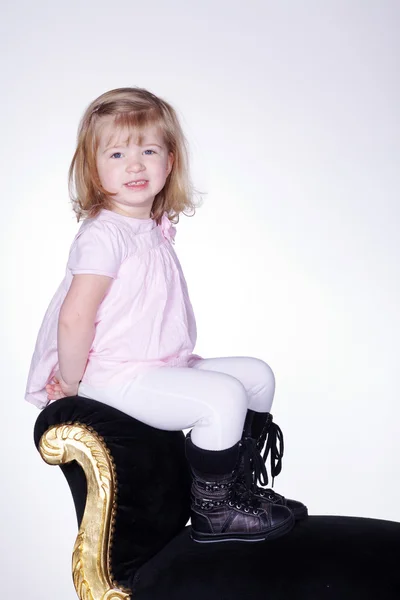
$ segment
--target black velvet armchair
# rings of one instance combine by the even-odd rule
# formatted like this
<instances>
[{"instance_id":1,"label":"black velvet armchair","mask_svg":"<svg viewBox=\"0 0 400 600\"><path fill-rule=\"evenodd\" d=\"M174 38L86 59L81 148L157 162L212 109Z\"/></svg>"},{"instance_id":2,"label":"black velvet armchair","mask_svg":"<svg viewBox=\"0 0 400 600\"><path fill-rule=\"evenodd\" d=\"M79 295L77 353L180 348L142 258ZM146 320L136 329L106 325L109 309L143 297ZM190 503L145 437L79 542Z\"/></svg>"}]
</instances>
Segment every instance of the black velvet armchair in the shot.
<instances>
[{"instance_id":1,"label":"black velvet armchair","mask_svg":"<svg viewBox=\"0 0 400 600\"><path fill-rule=\"evenodd\" d=\"M355 517L313 516L296 524L292 532L274 541L257 543L226 542L215 544L199 544L191 540L188 526L191 478L184 452L184 434L155 429L97 401L75 396L53 402L41 412L35 424L34 439L41 456L47 463L60 466L70 486L75 505L79 529L73 552L73 578L78 597L82 600L248 600L373 600L400 600L400 523Z\"/></svg>"}]
</instances>

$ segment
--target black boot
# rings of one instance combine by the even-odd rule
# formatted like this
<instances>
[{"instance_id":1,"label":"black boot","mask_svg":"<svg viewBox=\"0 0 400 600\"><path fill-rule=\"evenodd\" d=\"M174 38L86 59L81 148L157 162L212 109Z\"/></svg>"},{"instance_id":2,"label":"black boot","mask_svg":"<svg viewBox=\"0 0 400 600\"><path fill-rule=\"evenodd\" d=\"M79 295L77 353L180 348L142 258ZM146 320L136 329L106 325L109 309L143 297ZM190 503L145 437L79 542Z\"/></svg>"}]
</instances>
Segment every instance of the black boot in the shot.
<instances>
[{"instance_id":1,"label":"black boot","mask_svg":"<svg viewBox=\"0 0 400 600\"><path fill-rule=\"evenodd\" d=\"M236 481L237 475L237 466L240 448L239 443L232 447L221 451L203 450L193 444L189 433L186 439L186 456L192 469L193 479L191 494L191 533L192 539L198 542L208 542L239 541L254 542L278 538L291 530L295 522L292 512L287 507L270 503L264 506L250 495L245 498L238 493Z\"/></svg>"},{"instance_id":2,"label":"black boot","mask_svg":"<svg viewBox=\"0 0 400 600\"><path fill-rule=\"evenodd\" d=\"M276 476L281 472L284 449L283 436L282 432L278 425L273 422L273 416L269 413L258 413L248 409L241 444L242 449L239 464L238 482L239 488L245 497L250 484L246 481L244 464L246 460L250 463L250 469L253 473L254 486L252 492L263 508L267 503L289 507L297 521L308 517L307 507L299 501L287 499L270 488L257 487L257 481L263 486L268 485L268 475L265 463L270 455L272 485ZM264 455L261 454L265 444Z\"/></svg>"}]
</instances>

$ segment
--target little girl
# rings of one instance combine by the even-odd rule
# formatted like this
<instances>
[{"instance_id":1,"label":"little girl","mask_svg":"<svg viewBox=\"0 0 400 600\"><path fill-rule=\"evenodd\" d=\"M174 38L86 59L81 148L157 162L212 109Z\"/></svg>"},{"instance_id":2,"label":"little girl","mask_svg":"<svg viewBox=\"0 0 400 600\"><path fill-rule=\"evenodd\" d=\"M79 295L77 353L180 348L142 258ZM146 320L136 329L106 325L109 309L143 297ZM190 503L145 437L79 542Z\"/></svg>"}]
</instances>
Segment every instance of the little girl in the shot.
<instances>
[{"instance_id":1,"label":"little girl","mask_svg":"<svg viewBox=\"0 0 400 600\"><path fill-rule=\"evenodd\" d=\"M203 358L193 353L196 341L196 323L181 266L173 247L179 213L194 209L187 165L186 143L176 113L169 103L141 88L122 88L106 92L89 105L80 123L76 150L69 171L71 196L78 221L84 219L70 249L65 275L48 308L39 332L28 377L25 399L41 408L60 398L79 395L110 405L153 427L166 430L192 429L186 439L186 454L193 474L191 528L193 539L199 542L214 542L230 540L257 541L279 537L292 529L295 520L308 515L304 505L256 485L258 479L265 486L268 480L264 463L270 451L272 477L280 472L284 438L270 414L275 388L274 376L269 366L260 359L247 357ZM267 443L263 459L259 454Z\"/></svg>"}]
</instances>

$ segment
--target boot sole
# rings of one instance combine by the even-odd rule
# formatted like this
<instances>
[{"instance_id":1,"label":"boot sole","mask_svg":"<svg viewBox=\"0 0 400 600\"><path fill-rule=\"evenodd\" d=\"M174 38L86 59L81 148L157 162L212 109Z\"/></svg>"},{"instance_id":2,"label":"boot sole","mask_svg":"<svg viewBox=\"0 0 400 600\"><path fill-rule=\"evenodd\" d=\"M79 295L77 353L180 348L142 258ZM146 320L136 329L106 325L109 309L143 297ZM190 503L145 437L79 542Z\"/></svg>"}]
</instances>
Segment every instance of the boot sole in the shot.
<instances>
[{"instance_id":1,"label":"boot sole","mask_svg":"<svg viewBox=\"0 0 400 600\"><path fill-rule=\"evenodd\" d=\"M251 534L247 533L242 534L238 533L232 534L222 534L204 533L195 531L191 528L190 537L191 535L192 540L198 543L215 543L235 541L240 542L251 542L249 543L262 542L268 540L276 539L291 531L295 524L295 519L293 513L289 518L279 525L267 532Z\"/></svg>"},{"instance_id":2,"label":"boot sole","mask_svg":"<svg viewBox=\"0 0 400 600\"><path fill-rule=\"evenodd\" d=\"M307 507L303 507L305 508L296 509L292 509L292 512L296 520L300 520L304 519L308 517L308 511Z\"/></svg>"}]
</instances>

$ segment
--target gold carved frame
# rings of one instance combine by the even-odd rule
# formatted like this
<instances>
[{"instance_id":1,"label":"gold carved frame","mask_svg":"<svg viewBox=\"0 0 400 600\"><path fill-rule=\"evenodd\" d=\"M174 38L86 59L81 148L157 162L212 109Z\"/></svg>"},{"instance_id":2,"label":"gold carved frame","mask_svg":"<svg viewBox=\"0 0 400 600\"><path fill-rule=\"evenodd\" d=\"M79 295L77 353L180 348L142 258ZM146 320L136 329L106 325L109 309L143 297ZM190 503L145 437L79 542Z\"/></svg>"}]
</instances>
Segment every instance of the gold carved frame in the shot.
<instances>
[{"instance_id":1,"label":"gold carved frame","mask_svg":"<svg viewBox=\"0 0 400 600\"><path fill-rule=\"evenodd\" d=\"M131 600L131 591L118 585L113 576L111 569L111 553L116 512L117 484L115 465L103 438L96 433L94 429L83 424L69 422L49 428L42 436L39 445L39 452L46 463L53 465L60 465L76 460L84 470L87 482L87 498L84 514L74 547L72 559L72 571L75 588L80 600Z\"/></svg>"}]
</instances>

